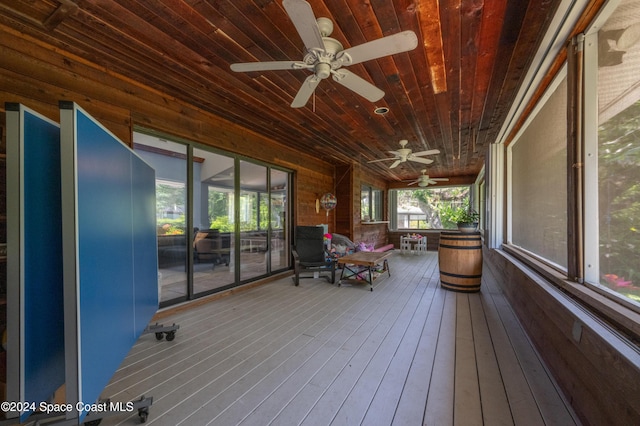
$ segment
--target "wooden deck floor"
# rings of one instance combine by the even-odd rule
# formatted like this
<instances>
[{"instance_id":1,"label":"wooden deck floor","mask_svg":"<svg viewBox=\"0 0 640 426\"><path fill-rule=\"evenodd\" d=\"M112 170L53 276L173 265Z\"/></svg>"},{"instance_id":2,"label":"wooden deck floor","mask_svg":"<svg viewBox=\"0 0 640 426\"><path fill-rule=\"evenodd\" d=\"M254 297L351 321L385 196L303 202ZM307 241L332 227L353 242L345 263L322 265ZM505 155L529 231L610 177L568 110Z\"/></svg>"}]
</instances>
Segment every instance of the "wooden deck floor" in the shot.
<instances>
[{"instance_id":1,"label":"wooden deck floor","mask_svg":"<svg viewBox=\"0 0 640 426\"><path fill-rule=\"evenodd\" d=\"M384 425L569 425L578 424L486 269L480 294L455 293L439 288L437 253L430 252L425 256L392 254L389 261L392 276L378 278L371 293L366 285L332 286L323 279L305 279L296 288L289 277L170 315L162 321L181 325L174 342L156 341L154 335L143 335L103 393L113 401L131 401L143 395L154 397L147 423L154 425ZM124 414L102 420L102 424L138 424L138 417Z\"/></svg>"}]
</instances>

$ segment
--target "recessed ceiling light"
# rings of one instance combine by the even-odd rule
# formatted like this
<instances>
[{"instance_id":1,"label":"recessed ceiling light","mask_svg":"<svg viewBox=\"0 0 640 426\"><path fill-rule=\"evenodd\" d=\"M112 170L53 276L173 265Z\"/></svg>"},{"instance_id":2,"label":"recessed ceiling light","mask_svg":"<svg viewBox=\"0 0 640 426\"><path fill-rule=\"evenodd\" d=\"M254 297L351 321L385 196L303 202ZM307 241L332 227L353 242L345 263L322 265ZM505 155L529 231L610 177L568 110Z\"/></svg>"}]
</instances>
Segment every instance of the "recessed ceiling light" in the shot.
<instances>
[{"instance_id":1,"label":"recessed ceiling light","mask_svg":"<svg viewBox=\"0 0 640 426\"><path fill-rule=\"evenodd\" d=\"M383 115L387 113L388 113L389 109L388 107L377 107L374 109L374 113L379 115Z\"/></svg>"}]
</instances>

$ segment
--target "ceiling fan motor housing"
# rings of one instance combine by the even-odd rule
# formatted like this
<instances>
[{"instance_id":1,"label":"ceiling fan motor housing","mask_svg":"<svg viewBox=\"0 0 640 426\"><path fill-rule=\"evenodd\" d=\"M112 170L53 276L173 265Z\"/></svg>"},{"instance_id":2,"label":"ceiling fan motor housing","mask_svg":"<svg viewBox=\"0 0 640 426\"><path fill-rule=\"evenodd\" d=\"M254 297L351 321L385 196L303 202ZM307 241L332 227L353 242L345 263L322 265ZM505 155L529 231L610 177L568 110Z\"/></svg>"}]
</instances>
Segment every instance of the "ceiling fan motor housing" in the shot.
<instances>
[{"instance_id":1,"label":"ceiling fan motor housing","mask_svg":"<svg viewBox=\"0 0 640 426\"><path fill-rule=\"evenodd\" d=\"M324 50L318 49L314 49L307 54L304 59L304 62L310 65L314 64L314 72L318 78L323 79L327 78L331 73L332 69L336 69L340 68L342 64L338 61L334 61L336 54L343 51L343 45L338 41L329 37L323 37Z\"/></svg>"},{"instance_id":2,"label":"ceiling fan motor housing","mask_svg":"<svg viewBox=\"0 0 640 426\"><path fill-rule=\"evenodd\" d=\"M331 65L328 63L320 62L316 64L315 69L315 74L318 78L323 79L327 78L331 73Z\"/></svg>"}]
</instances>

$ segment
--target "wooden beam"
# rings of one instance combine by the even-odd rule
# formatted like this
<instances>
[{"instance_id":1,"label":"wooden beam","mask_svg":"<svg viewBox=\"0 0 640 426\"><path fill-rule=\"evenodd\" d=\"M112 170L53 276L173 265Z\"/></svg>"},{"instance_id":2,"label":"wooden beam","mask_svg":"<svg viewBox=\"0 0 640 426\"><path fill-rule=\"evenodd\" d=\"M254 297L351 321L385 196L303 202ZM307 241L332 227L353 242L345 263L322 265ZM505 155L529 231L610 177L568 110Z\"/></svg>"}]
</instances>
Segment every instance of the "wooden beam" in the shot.
<instances>
[{"instance_id":1,"label":"wooden beam","mask_svg":"<svg viewBox=\"0 0 640 426\"><path fill-rule=\"evenodd\" d=\"M56 9L42 24L47 30L52 31L65 19L70 16L75 14L78 10L77 4L71 0L57 0L61 3Z\"/></svg>"}]
</instances>

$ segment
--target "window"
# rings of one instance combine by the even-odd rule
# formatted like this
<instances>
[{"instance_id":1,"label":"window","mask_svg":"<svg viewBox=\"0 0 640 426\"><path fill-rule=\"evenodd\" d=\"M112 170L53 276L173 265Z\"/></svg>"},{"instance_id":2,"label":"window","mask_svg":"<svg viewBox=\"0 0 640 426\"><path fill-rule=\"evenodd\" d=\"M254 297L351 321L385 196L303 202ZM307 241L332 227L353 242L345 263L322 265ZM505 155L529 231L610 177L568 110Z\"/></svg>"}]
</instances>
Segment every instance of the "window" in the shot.
<instances>
[{"instance_id":1,"label":"window","mask_svg":"<svg viewBox=\"0 0 640 426\"><path fill-rule=\"evenodd\" d=\"M391 204L395 207L392 213L392 228L397 229L457 229L457 223L454 218L454 212L459 208L468 209L470 204L470 186L450 186L452 187L394 190L390 191Z\"/></svg>"},{"instance_id":2,"label":"window","mask_svg":"<svg viewBox=\"0 0 640 426\"><path fill-rule=\"evenodd\" d=\"M586 253L588 266L586 274L587 281L625 299L640 302L640 103L640 44L637 39L640 28L640 1L622 0L595 36L597 40L597 61L589 62L597 79L597 101L590 104L593 109L597 108L597 135L591 146L587 143L587 152L597 152L597 161L591 164L591 172L598 177L592 181L592 186L587 188L587 195L592 201L591 207L595 214L591 218L596 236L590 245L597 248L597 253Z\"/></svg>"},{"instance_id":3,"label":"window","mask_svg":"<svg viewBox=\"0 0 640 426\"><path fill-rule=\"evenodd\" d=\"M567 132L567 92L566 77L559 77L554 86L549 89L546 97L541 100L538 108L512 143L508 146L510 189L510 219L509 242L534 254L561 269L566 270L567 264Z\"/></svg>"},{"instance_id":4,"label":"window","mask_svg":"<svg viewBox=\"0 0 640 426\"><path fill-rule=\"evenodd\" d=\"M361 220L366 222L371 221L379 221L383 220L383 190L375 189L369 186L363 185L361 188Z\"/></svg>"}]
</instances>

